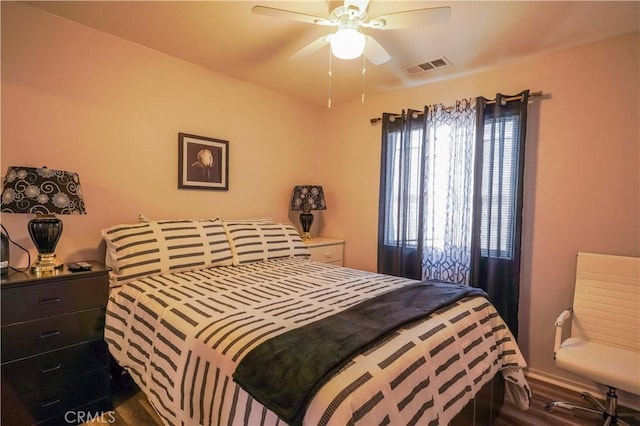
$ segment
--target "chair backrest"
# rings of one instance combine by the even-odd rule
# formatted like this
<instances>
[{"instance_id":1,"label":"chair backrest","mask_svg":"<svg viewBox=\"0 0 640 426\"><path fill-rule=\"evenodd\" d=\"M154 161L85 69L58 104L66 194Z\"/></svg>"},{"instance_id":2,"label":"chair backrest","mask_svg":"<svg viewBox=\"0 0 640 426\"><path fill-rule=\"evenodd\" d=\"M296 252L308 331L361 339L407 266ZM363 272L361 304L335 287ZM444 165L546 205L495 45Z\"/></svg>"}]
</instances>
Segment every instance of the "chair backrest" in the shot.
<instances>
[{"instance_id":1,"label":"chair backrest","mask_svg":"<svg viewBox=\"0 0 640 426\"><path fill-rule=\"evenodd\" d=\"M576 281L574 297L572 327L572 336L577 336L590 340L640 352L640 258L587 253L578 253L576 275Z\"/></svg>"}]
</instances>

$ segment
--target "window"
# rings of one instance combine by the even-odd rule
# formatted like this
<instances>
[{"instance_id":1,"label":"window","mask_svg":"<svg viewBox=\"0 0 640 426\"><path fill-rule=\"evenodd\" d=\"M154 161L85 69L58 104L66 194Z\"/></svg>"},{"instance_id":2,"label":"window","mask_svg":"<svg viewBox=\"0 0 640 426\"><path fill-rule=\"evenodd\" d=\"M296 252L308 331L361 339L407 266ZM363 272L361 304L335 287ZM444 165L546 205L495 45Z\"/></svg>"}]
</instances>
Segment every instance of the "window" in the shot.
<instances>
[{"instance_id":1,"label":"window","mask_svg":"<svg viewBox=\"0 0 640 426\"><path fill-rule=\"evenodd\" d=\"M492 200L492 202L482 202L481 231L481 256L490 257L509 259L513 258L514 248L515 222L518 157L518 142L519 116L511 115L497 121L490 119L485 120L485 130L483 160L482 187L482 200Z\"/></svg>"},{"instance_id":2,"label":"window","mask_svg":"<svg viewBox=\"0 0 640 426\"><path fill-rule=\"evenodd\" d=\"M408 181L406 187L406 213L405 220L407 228L405 241L407 245L417 247L419 221L418 221L421 184L424 180L430 186L429 193L434 195L426 198L425 203L426 210L425 219L429 222L428 228L433 230L426 237L426 244L443 250L445 246L445 234L449 196L468 197L464 194L450 194L448 190L450 182L450 174L454 168L451 148L452 142L452 128L446 124L435 128L431 128L429 138L436 143L429 144L427 149L425 170L428 176L424 179L421 175L421 167L423 128L413 129L408 140L409 144L403 153L409 157L404 163L409 169L402 171L401 162L402 155L401 132L391 132L393 159L393 168L394 172L391 177L392 185L388 202L390 220L386 224L385 243L389 245L395 245L400 238L398 227L398 216L402 211L400 206L401 174L406 173Z\"/></svg>"},{"instance_id":3,"label":"window","mask_svg":"<svg viewBox=\"0 0 640 426\"><path fill-rule=\"evenodd\" d=\"M452 182L451 175L455 169L453 150L455 145L452 126L444 124L430 129L432 133L428 138L434 142L429 145L427 156L427 164L425 168L427 174L426 181L429 186L426 192L432 196L426 197L426 216L428 232L425 237L427 245L433 248L444 250L448 217L446 216L452 213L448 207L452 203L458 206L458 203L450 199L450 197L463 198L469 196L450 189ZM416 198L420 195L416 193Z\"/></svg>"},{"instance_id":4,"label":"window","mask_svg":"<svg viewBox=\"0 0 640 426\"><path fill-rule=\"evenodd\" d=\"M400 241L404 241L406 246L417 247L418 243L419 215L419 195L421 186L422 128L412 130L405 146L402 142L402 132L396 131L389 134L389 153L392 157L390 167L392 172L389 177L392 185L388 195L387 204L387 213L390 220L386 222L385 245L397 245ZM401 185L401 179L406 179L406 185ZM406 188L406 193L401 195L401 191ZM405 235L399 235L403 228ZM406 161L401 160L406 156ZM404 199L406 203L400 201Z\"/></svg>"},{"instance_id":5,"label":"window","mask_svg":"<svg viewBox=\"0 0 640 426\"><path fill-rule=\"evenodd\" d=\"M513 255L514 217L516 207L517 167L518 116L514 115L506 118L494 126L492 121L487 120L483 154L482 199L496 199L497 203L482 203L481 238L482 256L486 256L511 259ZM407 246L418 247L419 205L421 185L422 128L414 128L407 139L408 145L403 147L400 130L390 133L390 148L389 153L392 157L391 189L387 203L389 219L386 223L385 244L394 245L403 240ZM445 250L445 235L449 197L468 197L470 195L447 191L451 174L455 166L451 148L453 135L451 126L442 125L429 130L433 132L428 138L436 142L428 145L425 160L426 182L430 196L425 198L425 217L431 230L424 238L429 247ZM403 222L406 235L401 236L399 226ZM405 210L399 205L406 196ZM407 179L407 185L401 185L401 179ZM401 161L405 155L408 161ZM399 193L406 188L406 194ZM403 220L399 222L400 214Z\"/></svg>"}]
</instances>

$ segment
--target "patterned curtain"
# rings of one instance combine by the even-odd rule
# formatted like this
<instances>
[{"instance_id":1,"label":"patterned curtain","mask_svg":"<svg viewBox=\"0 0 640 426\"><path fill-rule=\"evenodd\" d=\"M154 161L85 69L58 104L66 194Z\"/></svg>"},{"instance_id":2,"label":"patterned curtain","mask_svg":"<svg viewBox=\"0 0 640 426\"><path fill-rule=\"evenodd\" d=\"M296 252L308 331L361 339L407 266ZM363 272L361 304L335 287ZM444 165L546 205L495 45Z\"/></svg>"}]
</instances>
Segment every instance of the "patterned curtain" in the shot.
<instances>
[{"instance_id":1,"label":"patterned curtain","mask_svg":"<svg viewBox=\"0 0 640 426\"><path fill-rule=\"evenodd\" d=\"M490 299L509 327L513 335L517 338L518 326L518 310L520 275L524 160L527 114L529 90L514 96L497 95L495 100L488 100L481 97L476 99L477 117L474 215L472 245L472 272L470 284L483 289L488 293Z\"/></svg>"},{"instance_id":2,"label":"patterned curtain","mask_svg":"<svg viewBox=\"0 0 640 426\"><path fill-rule=\"evenodd\" d=\"M423 198L425 219L424 226L424 251L422 263L423 278L449 282L468 284L470 275L473 198L473 173L476 113L474 99L460 100L451 108L446 108L441 104L426 106L425 111L425 132L424 139L425 165Z\"/></svg>"}]
</instances>

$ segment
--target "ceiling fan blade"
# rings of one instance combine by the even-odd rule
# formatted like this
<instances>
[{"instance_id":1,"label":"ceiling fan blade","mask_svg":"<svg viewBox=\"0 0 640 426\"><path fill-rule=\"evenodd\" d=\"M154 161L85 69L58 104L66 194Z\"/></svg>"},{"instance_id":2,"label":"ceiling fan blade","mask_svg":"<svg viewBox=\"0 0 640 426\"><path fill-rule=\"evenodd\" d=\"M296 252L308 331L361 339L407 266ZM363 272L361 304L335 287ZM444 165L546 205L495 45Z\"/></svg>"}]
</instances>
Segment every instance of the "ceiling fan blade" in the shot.
<instances>
[{"instance_id":1,"label":"ceiling fan blade","mask_svg":"<svg viewBox=\"0 0 640 426\"><path fill-rule=\"evenodd\" d=\"M296 59L305 57L310 55L314 53L329 43L329 39L327 36L323 36L307 45L289 57L289 59Z\"/></svg>"},{"instance_id":2,"label":"ceiling fan blade","mask_svg":"<svg viewBox=\"0 0 640 426\"><path fill-rule=\"evenodd\" d=\"M344 7L347 9L351 8L349 7L354 7L358 8L361 12L366 11L367 8L369 3L369 0L345 0L344 3Z\"/></svg>"},{"instance_id":3,"label":"ceiling fan blade","mask_svg":"<svg viewBox=\"0 0 640 426\"><path fill-rule=\"evenodd\" d=\"M291 11L263 6L255 6L251 9L252 13L260 15L285 19L320 25L335 25L333 22L325 18L305 14Z\"/></svg>"},{"instance_id":4,"label":"ceiling fan blade","mask_svg":"<svg viewBox=\"0 0 640 426\"><path fill-rule=\"evenodd\" d=\"M387 30L390 29L397 29L430 25L436 25L446 23L451 17L451 7L437 7L435 8L427 8L393 13L381 16L371 20L363 25L368 27Z\"/></svg>"},{"instance_id":5,"label":"ceiling fan blade","mask_svg":"<svg viewBox=\"0 0 640 426\"><path fill-rule=\"evenodd\" d=\"M375 65L379 65L388 61L392 58L391 57L384 47L377 42L374 38L370 36L366 36L366 40L365 49L364 53L367 59Z\"/></svg>"}]
</instances>

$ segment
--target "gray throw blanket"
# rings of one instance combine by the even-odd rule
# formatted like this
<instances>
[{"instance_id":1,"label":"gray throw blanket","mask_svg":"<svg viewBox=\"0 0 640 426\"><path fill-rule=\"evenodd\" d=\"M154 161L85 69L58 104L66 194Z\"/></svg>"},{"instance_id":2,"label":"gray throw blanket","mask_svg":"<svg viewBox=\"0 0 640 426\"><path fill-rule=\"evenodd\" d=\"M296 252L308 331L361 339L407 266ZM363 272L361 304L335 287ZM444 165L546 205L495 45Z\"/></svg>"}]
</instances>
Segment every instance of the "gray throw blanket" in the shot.
<instances>
[{"instance_id":1,"label":"gray throw blanket","mask_svg":"<svg viewBox=\"0 0 640 426\"><path fill-rule=\"evenodd\" d=\"M358 353L405 324L426 317L435 311L467 296L487 296L483 290L473 287L437 282L422 282L403 287L362 302L334 315L287 332L266 341L252 350L242 359L233 375L233 379L252 396L292 426L301 424L308 404L320 387Z\"/></svg>"}]
</instances>

